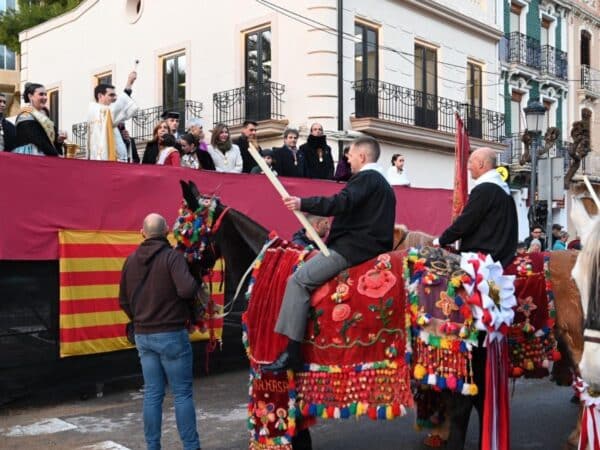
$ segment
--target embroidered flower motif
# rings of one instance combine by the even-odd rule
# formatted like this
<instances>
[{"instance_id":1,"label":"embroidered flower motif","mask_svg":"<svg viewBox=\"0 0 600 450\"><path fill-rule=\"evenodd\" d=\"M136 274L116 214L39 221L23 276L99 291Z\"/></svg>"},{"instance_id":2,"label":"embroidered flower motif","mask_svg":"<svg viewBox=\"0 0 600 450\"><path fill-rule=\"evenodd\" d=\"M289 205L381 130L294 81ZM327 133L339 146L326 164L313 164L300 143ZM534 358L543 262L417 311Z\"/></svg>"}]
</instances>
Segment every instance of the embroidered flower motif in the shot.
<instances>
[{"instance_id":1,"label":"embroidered flower motif","mask_svg":"<svg viewBox=\"0 0 600 450\"><path fill-rule=\"evenodd\" d=\"M336 288L335 292L331 295L331 299L336 303L340 303L350 298L350 286L344 282L340 282L336 287Z\"/></svg>"},{"instance_id":2,"label":"embroidered flower motif","mask_svg":"<svg viewBox=\"0 0 600 450\"><path fill-rule=\"evenodd\" d=\"M537 305L535 305L534 301L532 296L529 296L525 298L520 298L518 299L519 307L516 309L527 317L525 318L529 318L532 312L537 309Z\"/></svg>"},{"instance_id":3,"label":"embroidered flower motif","mask_svg":"<svg viewBox=\"0 0 600 450\"><path fill-rule=\"evenodd\" d=\"M343 321L349 317L350 317L351 313L351 309L349 305L347 304L338 304L333 308L332 313L332 320L335 322L339 322Z\"/></svg>"},{"instance_id":4,"label":"embroidered flower motif","mask_svg":"<svg viewBox=\"0 0 600 450\"><path fill-rule=\"evenodd\" d=\"M395 285L397 280L394 274L388 270L383 271L372 269L360 277L357 288L358 292L363 295L373 298L378 298L382 297Z\"/></svg>"},{"instance_id":5,"label":"embroidered flower motif","mask_svg":"<svg viewBox=\"0 0 600 450\"><path fill-rule=\"evenodd\" d=\"M444 316L449 317L453 311L458 311L459 307L456 304L455 300L451 297L445 292L441 292L439 300L434 304L437 308L441 309Z\"/></svg>"}]
</instances>

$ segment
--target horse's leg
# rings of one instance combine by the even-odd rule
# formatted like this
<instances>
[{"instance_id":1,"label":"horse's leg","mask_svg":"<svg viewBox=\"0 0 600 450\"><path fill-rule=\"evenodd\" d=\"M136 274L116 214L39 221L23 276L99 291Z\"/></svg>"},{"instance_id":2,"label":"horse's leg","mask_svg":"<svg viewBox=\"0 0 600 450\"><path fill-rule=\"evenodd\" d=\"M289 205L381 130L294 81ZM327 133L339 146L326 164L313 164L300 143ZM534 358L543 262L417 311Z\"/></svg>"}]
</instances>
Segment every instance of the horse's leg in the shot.
<instances>
[{"instance_id":1,"label":"horse's leg","mask_svg":"<svg viewBox=\"0 0 600 450\"><path fill-rule=\"evenodd\" d=\"M446 399L448 406L448 410L450 425L450 429L446 446L446 450L463 450L465 445L468 426L471 412L473 405L472 399L459 393L447 393Z\"/></svg>"},{"instance_id":2,"label":"horse's leg","mask_svg":"<svg viewBox=\"0 0 600 450\"><path fill-rule=\"evenodd\" d=\"M292 439L292 446L293 450L312 450L312 443L311 436L310 432L308 428L299 431Z\"/></svg>"}]
</instances>

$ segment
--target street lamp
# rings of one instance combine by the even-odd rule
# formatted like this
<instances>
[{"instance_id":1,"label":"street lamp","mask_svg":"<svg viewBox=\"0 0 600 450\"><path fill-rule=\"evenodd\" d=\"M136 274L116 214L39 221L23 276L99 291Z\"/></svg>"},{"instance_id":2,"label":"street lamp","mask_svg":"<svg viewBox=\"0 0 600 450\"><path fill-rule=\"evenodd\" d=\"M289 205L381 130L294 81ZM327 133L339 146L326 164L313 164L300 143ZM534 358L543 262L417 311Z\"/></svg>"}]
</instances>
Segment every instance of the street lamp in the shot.
<instances>
[{"instance_id":1,"label":"street lamp","mask_svg":"<svg viewBox=\"0 0 600 450\"><path fill-rule=\"evenodd\" d=\"M526 117L527 130L532 136L531 154L530 199L530 208L532 208L534 221L537 221L536 204L536 189L537 167L537 157L539 141L541 134L544 130L545 126L546 109L543 104L541 104L537 98L530 99L526 108L523 109ZM531 222L530 226L539 225Z\"/></svg>"}]
</instances>

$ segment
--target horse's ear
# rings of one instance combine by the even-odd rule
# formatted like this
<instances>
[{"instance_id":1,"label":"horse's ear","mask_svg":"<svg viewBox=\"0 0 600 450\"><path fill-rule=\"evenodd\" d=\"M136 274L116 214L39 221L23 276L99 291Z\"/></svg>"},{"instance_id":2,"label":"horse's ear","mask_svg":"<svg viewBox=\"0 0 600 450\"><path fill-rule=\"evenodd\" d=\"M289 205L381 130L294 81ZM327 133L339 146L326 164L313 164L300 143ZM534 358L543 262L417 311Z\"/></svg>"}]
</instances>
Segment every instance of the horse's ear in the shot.
<instances>
[{"instance_id":1,"label":"horse's ear","mask_svg":"<svg viewBox=\"0 0 600 450\"><path fill-rule=\"evenodd\" d=\"M190 190L192 194L196 199L200 197L201 196L199 191L197 187L193 181L189 180L188 185Z\"/></svg>"},{"instance_id":2,"label":"horse's ear","mask_svg":"<svg viewBox=\"0 0 600 450\"><path fill-rule=\"evenodd\" d=\"M196 197L193 193L192 188L184 181L180 179L181 190L182 188L182 194L188 206L192 211L196 211L198 209L199 205L198 201ZM197 190L194 185L194 189Z\"/></svg>"}]
</instances>

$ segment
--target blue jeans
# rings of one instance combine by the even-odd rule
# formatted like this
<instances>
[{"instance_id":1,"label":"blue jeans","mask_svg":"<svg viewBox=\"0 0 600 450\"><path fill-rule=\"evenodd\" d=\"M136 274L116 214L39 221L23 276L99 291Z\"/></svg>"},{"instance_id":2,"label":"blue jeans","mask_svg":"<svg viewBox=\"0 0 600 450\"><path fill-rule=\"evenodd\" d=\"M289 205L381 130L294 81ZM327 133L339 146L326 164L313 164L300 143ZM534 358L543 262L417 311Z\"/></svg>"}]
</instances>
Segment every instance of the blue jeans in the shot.
<instances>
[{"instance_id":1,"label":"blue jeans","mask_svg":"<svg viewBox=\"0 0 600 450\"><path fill-rule=\"evenodd\" d=\"M193 400L193 377L192 368L193 356L187 330L178 331L135 335L136 344L141 363L144 381L144 393L143 410L144 432L148 450L160 450L162 415L162 405L165 393L165 384L169 383L174 399L175 413L177 426L184 450L195 450L201 447L196 425L196 417Z\"/></svg>"}]
</instances>

